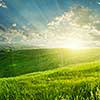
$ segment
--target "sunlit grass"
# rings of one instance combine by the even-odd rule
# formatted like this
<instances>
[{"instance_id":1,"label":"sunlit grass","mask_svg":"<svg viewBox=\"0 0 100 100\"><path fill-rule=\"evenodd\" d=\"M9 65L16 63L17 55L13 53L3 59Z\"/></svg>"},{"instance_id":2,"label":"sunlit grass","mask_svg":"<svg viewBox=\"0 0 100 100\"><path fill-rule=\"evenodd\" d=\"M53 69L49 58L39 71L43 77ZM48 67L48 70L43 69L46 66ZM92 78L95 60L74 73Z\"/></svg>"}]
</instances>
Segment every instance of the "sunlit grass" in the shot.
<instances>
[{"instance_id":1,"label":"sunlit grass","mask_svg":"<svg viewBox=\"0 0 100 100\"><path fill-rule=\"evenodd\" d=\"M100 65L100 61L96 61L98 62L94 62L74 65L67 67L59 68L52 70L41 72L37 72L20 76L11 78L1 78L0 81L0 100L32 100L30 99L35 100L100 100Z\"/></svg>"},{"instance_id":2,"label":"sunlit grass","mask_svg":"<svg viewBox=\"0 0 100 100\"><path fill-rule=\"evenodd\" d=\"M68 65L81 63L94 61L96 60L100 60L100 48L94 48L90 49L92 48L80 49L71 49L65 48L67 49L60 48L62 49L40 49L26 50L22 50L7 52L2 52L0 58L0 77L6 77L17 76L23 74L34 72L47 70L56 68L61 67Z\"/></svg>"},{"instance_id":3,"label":"sunlit grass","mask_svg":"<svg viewBox=\"0 0 100 100\"><path fill-rule=\"evenodd\" d=\"M81 49L76 50L66 49L60 48L62 49L40 49L26 50L22 50L7 52L2 52L2 58L0 55L0 77L3 77L1 78L0 79L0 100L100 100L100 48L95 48L89 49L91 48L85 49ZM7 77L9 78L4 78Z\"/></svg>"}]
</instances>

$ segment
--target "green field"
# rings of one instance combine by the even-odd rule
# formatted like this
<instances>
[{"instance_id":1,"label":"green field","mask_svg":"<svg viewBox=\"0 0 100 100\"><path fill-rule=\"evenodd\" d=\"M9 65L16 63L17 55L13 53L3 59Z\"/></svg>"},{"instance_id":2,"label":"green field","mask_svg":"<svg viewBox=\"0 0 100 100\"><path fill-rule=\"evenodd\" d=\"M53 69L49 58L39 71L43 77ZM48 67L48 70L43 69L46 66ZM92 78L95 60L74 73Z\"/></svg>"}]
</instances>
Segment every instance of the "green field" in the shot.
<instances>
[{"instance_id":1,"label":"green field","mask_svg":"<svg viewBox=\"0 0 100 100\"><path fill-rule=\"evenodd\" d=\"M86 49L73 50L69 49L43 49L23 50L19 50L13 51L5 50L0 52L0 100L100 100L100 78L100 48L94 48L90 49L88 48Z\"/></svg>"}]
</instances>

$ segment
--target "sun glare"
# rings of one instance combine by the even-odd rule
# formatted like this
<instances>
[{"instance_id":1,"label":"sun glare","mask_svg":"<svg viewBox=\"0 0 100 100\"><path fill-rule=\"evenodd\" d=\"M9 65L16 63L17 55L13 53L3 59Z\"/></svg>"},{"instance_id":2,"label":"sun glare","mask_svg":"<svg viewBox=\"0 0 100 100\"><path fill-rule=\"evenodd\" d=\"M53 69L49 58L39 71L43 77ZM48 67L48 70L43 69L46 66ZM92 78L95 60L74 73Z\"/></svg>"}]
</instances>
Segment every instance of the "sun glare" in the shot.
<instances>
[{"instance_id":1,"label":"sun glare","mask_svg":"<svg viewBox=\"0 0 100 100\"><path fill-rule=\"evenodd\" d=\"M64 44L64 48L77 49L78 49L82 48L82 44L80 42L76 42L75 41L71 42Z\"/></svg>"}]
</instances>

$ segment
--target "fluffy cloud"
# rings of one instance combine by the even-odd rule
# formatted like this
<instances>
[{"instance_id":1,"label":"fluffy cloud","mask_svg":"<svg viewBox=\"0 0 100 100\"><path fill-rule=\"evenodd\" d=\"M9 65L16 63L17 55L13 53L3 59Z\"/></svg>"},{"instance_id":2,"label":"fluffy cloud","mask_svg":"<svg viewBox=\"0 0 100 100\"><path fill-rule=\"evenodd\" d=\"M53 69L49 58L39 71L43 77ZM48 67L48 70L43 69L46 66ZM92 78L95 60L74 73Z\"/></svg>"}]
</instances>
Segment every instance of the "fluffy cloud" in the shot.
<instances>
[{"instance_id":1,"label":"fluffy cloud","mask_svg":"<svg viewBox=\"0 0 100 100\"><path fill-rule=\"evenodd\" d=\"M12 24L12 29L9 29L9 31L4 32L5 29L1 27L0 37L0 41L5 41L9 43L19 42L22 43L26 43L34 45L44 45L42 44L49 46L53 45L56 46L61 46L66 44L66 45L72 41L75 42L82 42L80 43L84 46L100 46L100 15L95 11L91 9L81 6L75 6L69 9L69 10L65 12L60 16L56 16L52 21L47 24L48 28L47 28L41 32L35 31L34 30L36 28L30 28L24 25L23 27L22 25L22 30L18 30L16 29L17 25L16 23Z\"/></svg>"},{"instance_id":2,"label":"fluffy cloud","mask_svg":"<svg viewBox=\"0 0 100 100\"><path fill-rule=\"evenodd\" d=\"M56 41L60 41L60 40L65 42L66 40L66 43L70 41L75 41L77 40L81 42L85 45L88 46L92 45L93 46L97 46L98 43L99 45L100 39L100 15L95 12L94 10L81 6L76 6L72 8L71 7L69 11L65 12L64 13L64 14L55 18L54 19L54 20L48 23L48 27L50 32L51 30L51 34L49 34L51 37L52 38L54 37Z\"/></svg>"},{"instance_id":3,"label":"fluffy cloud","mask_svg":"<svg viewBox=\"0 0 100 100\"><path fill-rule=\"evenodd\" d=\"M0 8L7 8L7 6L3 0L0 0Z\"/></svg>"},{"instance_id":4,"label":"fluffy cloud","mask_svg":"<svg viewBox=\"0 0 100 100\"><path fill-rule=\"evenodd\" d=\"M8 44L17 43L24 44L35 45L41 43L39 44L43 43L41 42L43 39L43 37L38 33L33 32L31 29L26 32L22 30L18 29L17 29L16 25L17 26L16 24L12 24L12 26L7 30L5 30L3 26L0 26L0 44L3 43L10 43ZM37 40L37 44L36 42Z\"/></svg>"}]
</instances>

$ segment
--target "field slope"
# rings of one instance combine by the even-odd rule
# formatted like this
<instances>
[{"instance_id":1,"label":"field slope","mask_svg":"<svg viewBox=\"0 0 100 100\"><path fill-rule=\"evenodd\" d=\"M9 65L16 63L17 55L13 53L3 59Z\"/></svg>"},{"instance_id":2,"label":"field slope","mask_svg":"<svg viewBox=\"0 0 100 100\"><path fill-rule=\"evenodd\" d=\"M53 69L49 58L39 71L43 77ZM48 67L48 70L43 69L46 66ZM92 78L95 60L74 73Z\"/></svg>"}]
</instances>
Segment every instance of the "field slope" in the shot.
<instances>
[{"instance_id":1,"label":"field slope","mask_svg":"<svg viewBox=\"0 0 100 100\"><path fill-rule=\"evenodd\" d=\"M0 100L100 100L100 61L95 61L93 62L80 64L70 65L72 66L67 66L60 68L50 70L41 72L35 72L33 73L10 78L1 78L0 81Z\"/></svg>"},{"instance_id":2,"label":"field slope","mask_svg":"<svg viewBox=\"0 0 100 100\"><path fill-rule=\"evenodd\" d=\"M29 73L41 71L44 71L52 69L60 68L65 66L66 67L70 66L68 65L83 63L90 62L98 60L100 60L100 48L94 48L90 49L89 48L85 49L78 50L62 49L40 49L24 50L18 50L10 51L8 50L0 51L0 77L9 77L16 76Z\"/></svg>"}]
</instances>

